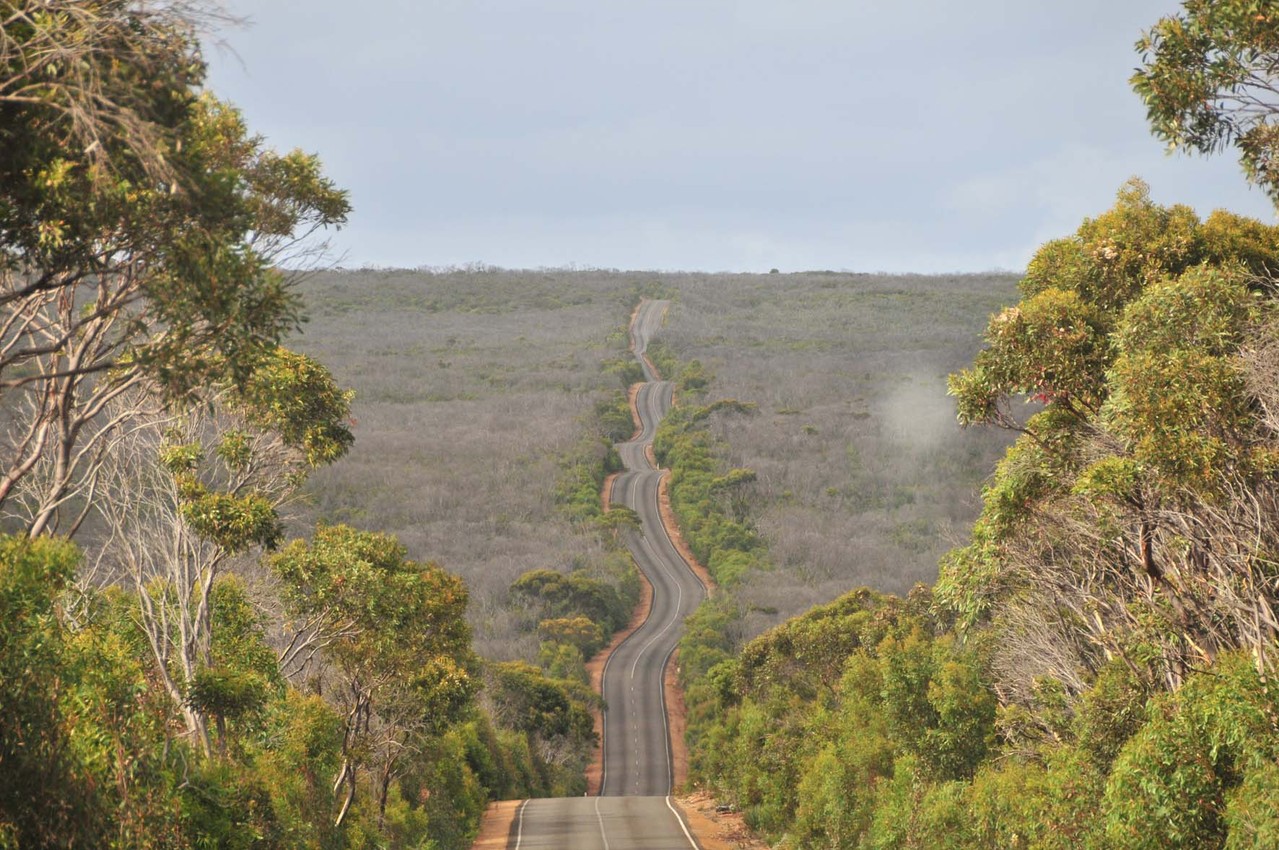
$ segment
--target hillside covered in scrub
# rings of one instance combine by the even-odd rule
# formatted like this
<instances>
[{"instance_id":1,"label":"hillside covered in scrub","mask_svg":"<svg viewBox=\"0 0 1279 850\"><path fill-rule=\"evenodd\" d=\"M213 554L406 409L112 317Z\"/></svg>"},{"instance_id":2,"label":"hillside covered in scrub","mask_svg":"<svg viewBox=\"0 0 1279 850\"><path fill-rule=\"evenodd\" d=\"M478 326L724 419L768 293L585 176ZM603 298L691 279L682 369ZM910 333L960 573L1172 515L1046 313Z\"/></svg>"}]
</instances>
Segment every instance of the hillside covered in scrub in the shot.
<instances>
[{"instance_id":1,"label":"hillside covered in scrub","mask_svg":"<svg viewBox=\"0 0 1279 850\"><path fill-rule=\"evenodd\" d=\"M785 848L1266 848L1279 842L1279 696L1273 683L1279 627L1279 378L1279 229L1223 210L1201 217L1188 207L1155 204L1143 182L1131 180L1109 210L1037 250L1019 283L1020 301L992 313L979 354L948 378L961 425L1001 429L1015 437L983 488L981 513L965 541L941 558L939 579L896 597L861 588L768 630L735 651L722 637L742 615L731 588L692 621L682 647L693 777L742 809L748 823ZM1273 57L1279 52L1279 12L1270 3L1184 2L1182 11L1159 21L1138 43L1143 63L1132 79L1156 134L1176 148L1208 153L1236 147L1248 179L1276 200ZM707 557L735 565L741 554L766 559L763 542L734 533L749 516L721 495L703 515ZM731 474L727 464L686 468L690 481ZM670 435L676 482L688 436ZM701 431L702 455L717 453L713 434Z\"/></svg>"},{"instance_id":2,"label":"hillside covered in scrub","mask_svg":"<svg viewBox=\"0 0 1279 850\"><path fill-rule=\"evenodd\" d=\"M993 471L970 542L948 553L935 586L919 585L902 599L860 589L771 629L728 657L714 628L691 627L683 642L694 777L743 809L750 824L787 847L974 847L1097 848L1268 847L1279 837L1279 695L1272 684L1279 605L1279 309L1270 269L1279 268L1279 228L1219 212L1202 220L1186 207L1159 207L1136 181L1124 187L1114 208L1039 251L1020 284L1022 301L991 316L984 349L949 381L963 424L1000 426L1019 435ZM711 552L731 593L739 543L732 517L709 510ZM676 450L669 453L676 477L695 474Z\"/></svg>"}]
</instances>

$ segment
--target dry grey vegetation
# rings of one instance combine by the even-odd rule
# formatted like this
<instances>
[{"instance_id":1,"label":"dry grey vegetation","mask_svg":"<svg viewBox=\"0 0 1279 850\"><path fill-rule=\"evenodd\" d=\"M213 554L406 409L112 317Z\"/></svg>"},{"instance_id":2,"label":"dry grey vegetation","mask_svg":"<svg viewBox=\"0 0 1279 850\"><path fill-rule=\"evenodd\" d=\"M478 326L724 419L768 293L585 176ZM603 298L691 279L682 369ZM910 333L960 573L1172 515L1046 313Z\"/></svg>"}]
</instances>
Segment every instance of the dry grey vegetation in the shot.
<instances>
[{"instance_id":1,"label":"dry grey vegetation","mask_svg":"<svg viewBox=\"0 0 1279 850\"><path fill-rule=\"evenodd\" d=\"M446 273L395 271L329 272L310 276L300 285L310 321L293 345L325 362L341 384L353 388L356 444L347 459L315 475L308 485L314 518L397 534L415 560L436 562L464 578L471 592L470 613L479 653L494 659L528 658L536 653L536 637L506 605L508 586L524 571L539 568L560 569L601 556L599 544L589 535L576 533L558 513L552 497L560 460L583 435L582 419L605 388L617 387L615 377L601 373L600 361L624 349L623 330L640 276L553 272L511 272L484 269Z\"/></svg>"},{"instance_id":2,"label":"dry grey vegetation","mask_svg":"<svg viewBox=\"0 0 1279 850\"><path fill-rule=\"evenodd\" d=\"M552 503L558 460L582 436L581 418L615 379L598 368L625 343L618 333L640 293L675 298L662 338L685 360L699 357L716 376L709 392L758 403L758 415L717 418L716 428L731 444L729 463L757 469L760 524L781 570L751 579L743 595L758 606L747 626L752 632L862 583L895 592L936 576L936 559L976 514L976 489L1003 445L1001 436L958 430L944 387L944 374L972 360L987 316L1015 297L1012 276L907 277L841 274L737 275L625 273L601 271L505 271L480 268L445 272L353 271L316 274L301 284L311 321L295 345L328 365L340 382L355 389L356 445L350 457L310 480L315 517L399 534L415 559L435 561L464 577L472 593L471 613L480 652L494 658L530 657L536 646L517 613L505 610L506 588L522 571L545 567L559 569L600 555L591 537L574 533Z\"/></svg>"},{"instance_id":3,"label":"dry grey vegetation","mask_svg":"<svg viewBox=\"0 0 1279 850\"><path fill-rule=\"evenodd\" d=\"M714 376L710 393L757 403L755 416L715 416L715 431L728 442L727 463L757 471L752 501L778 571L749 578L740 596L750 607L745 636L862 584L884 591L903 592L917 581L934 581L939 557L962 537L979 509L978 490L1008 440L992 430L960 431L953 402L946 394L946 374L970 363L989 315L1016 299L1014 275L900 276L812 273L692 280L682 283L661 337L684 359L699 358Z\"/></svg>"}]
</instances>

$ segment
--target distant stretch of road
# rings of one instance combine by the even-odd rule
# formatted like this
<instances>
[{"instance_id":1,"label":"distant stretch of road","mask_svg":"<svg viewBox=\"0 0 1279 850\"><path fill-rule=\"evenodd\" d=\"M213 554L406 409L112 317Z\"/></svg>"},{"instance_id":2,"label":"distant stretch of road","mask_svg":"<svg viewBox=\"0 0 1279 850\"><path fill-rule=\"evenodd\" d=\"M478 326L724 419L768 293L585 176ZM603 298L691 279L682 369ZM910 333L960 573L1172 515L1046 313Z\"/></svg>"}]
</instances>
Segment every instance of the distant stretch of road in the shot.
<instances>
[{"instance_id":1,"label":"distant stretch of road","mask_svg":"<svg viewBox=\"0 0 1279 850\"><path fill-rule=\"evenodd\" d=\"M602 682L604 700L603 773L599 798L530 800L518 812L509 846L515 850L542 848L564 850L686 850L698 847L669 798L673 782L673 764L663 685L663 672L682 632L682 621L705 597L705 589L677 552L661 523L658 501L660 474L645 452L672 402L673 385L659 378L645 356L646 346L661 325L668 301L643 301L631 322L631 342L646 376L635 400L642 430L633 440L616 446L626 469L614 480L611 502L634 509L640 520L640 530L629 534L627 544L653 588L652 606L646 622L614 650L605 667Z\"/></svg>"}]
</instances>

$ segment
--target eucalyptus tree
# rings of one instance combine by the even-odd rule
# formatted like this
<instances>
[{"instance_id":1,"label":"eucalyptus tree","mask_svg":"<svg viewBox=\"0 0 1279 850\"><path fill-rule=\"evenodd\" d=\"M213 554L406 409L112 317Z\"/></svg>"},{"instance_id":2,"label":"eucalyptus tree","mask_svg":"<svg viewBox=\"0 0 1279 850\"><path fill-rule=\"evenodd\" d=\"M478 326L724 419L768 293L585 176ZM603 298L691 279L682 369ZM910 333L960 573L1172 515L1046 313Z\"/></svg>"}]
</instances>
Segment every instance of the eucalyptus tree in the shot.
<instances>
[{"instance_id":1,"label":"eucalyptus tree","mask_svg":"<svg viewBox=\"0 0 1279 850\"><path fill-rule=\"evenodd\" d=\"M21 0L0 11L0 205L0 403L21 413L9 423L0 451L0 506L9 501L19 481L46 459L51 462L27 522L31 534L74 528L100 447L119 423L102 415L122 397L144 387L163 401L179 400L225 376L240 384L298 321L298 304L275 265L318 229L342 224L348 211L347 197L322 175L317 158L300 152L278 154L249 132L238 113L202 90L205 71L197 35L211 5L113 0L91 4L63 0Z\"/></svg>"},{"instance_id":2,"label":"eucalyptus tree","mask_svg":"<svg viewBox=\"0 0 1279 850\"><path fill-rule=\"evenodd\" d=\"M1266 192L1279 205L1279 4L1271 0L1186 0L1180 13L1163 17L1137 43L1143 63L1131 79L1134 87L1146 104L1152 129L1173 148L1212 153L1228 147L1236 148L1248 179Z\"/></svg>"},{"instance_id":3,"label":"eucalyptus tree","mask_svg":"<svg viewBox=\"0 0 1279 850\"><path fill-rule=\"evenodd\" d=\"M1051 675L1077 692L1107 659L1118 658L1155 684L1175 689L1187 671L1230 649L1246 648L1265 666L1279 628L1279 484L1279 433L1273 426L1279 394L1273 386L1279 314L1269 270L1279 265L1279 228L1218 211L1202 222L1188 207L1160 207L1136 180L1123 188L1115 208L1083 224L1075 235L1041 246L1021 283L1022 301L991 317L984 350L949 382L963 424L996 424L1021 434L997 467L969 545L951 554L942 567L937 594L970 620L994 617L1004 625L1003 665L1011 690L1025 692L1036 675Z\"/></svg>"},{"instance_id":4,"label":"eucalyptus tree","mask_svg":"<svg viewBox=\"0 0 1279 850\"><path fill-rule=\"evenodd\" d=\"M476 685L469 627L465 619L467 592L461 580L433 564L421 564L408 559L406 549L390 535L360 531L341 525L318 527L311 542L296 539L267 560L281 583L285 609L304 638L320 650L322 664L312 668L314 682L338 707L343 717L342 763L332 785L343 797L334 821L339 825L345 820L357 798L361 773L370 772L381 819L392 783L429 736L444 731L470 703Z\"/></svg>"},{"instance_id":5,"label":"eucalyptus tree","mask_svg":"<svg viewBox=\"0 0 1279 850\"><path fill-rule=\"evenodd\" d=\"M107 409L107 419L125 419L95 468L92 506L104 533L89 550L90 562L78 580L88 590L106 583L121 583L135 590L139 623L154 657L156 678L175 705L181 707L188 732L208 752L207 701L194 697L219 675L211 655L213 589L220 574L230 566L277 546L282 536L282 513L311 471L343 457L353 440L347 424L351 394L336 385L328 371L310 358L281 348L262 361L240 388L226 380L184 408L155 406L147 413L137 398L144 390L125 395ZM295 659L286 651L286 673Z\"/></svg>"}]
</instances>

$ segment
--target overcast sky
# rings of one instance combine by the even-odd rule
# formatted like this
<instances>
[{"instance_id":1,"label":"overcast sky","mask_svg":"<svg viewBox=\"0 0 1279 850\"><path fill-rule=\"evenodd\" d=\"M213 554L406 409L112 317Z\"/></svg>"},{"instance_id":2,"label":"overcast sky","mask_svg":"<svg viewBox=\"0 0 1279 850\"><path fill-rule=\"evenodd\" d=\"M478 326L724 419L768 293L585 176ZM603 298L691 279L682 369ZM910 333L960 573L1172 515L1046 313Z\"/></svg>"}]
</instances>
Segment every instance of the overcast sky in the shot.
<instances>
[{"instance_id":1,"label":"overcast sky","mask_svg":"<svg viewBox=\"0 0 1279 850\"><path fill-rule=\"evenodd\" d=\"M315 151L355 204L351 224L333 238L345 266L436 266L480 262L514 268L570 265L632 269L921 271L1020 270L1037 244L1072 232L1083 218L1106 210L1125 178L1147 179L1158 202L1188 202L1203 214L1219 207L1274 220L1263 194L1246 187L1234 157L1168 157L1147 129L1143 107L1126 82L1139 60L1132 46L1142 30L1180 6L1173 0L681 0L230 0L251 25L221 33L234 53L210 49L211 88L243 109L251 126L277 147Z\"/></svg>"}]
</instances>

